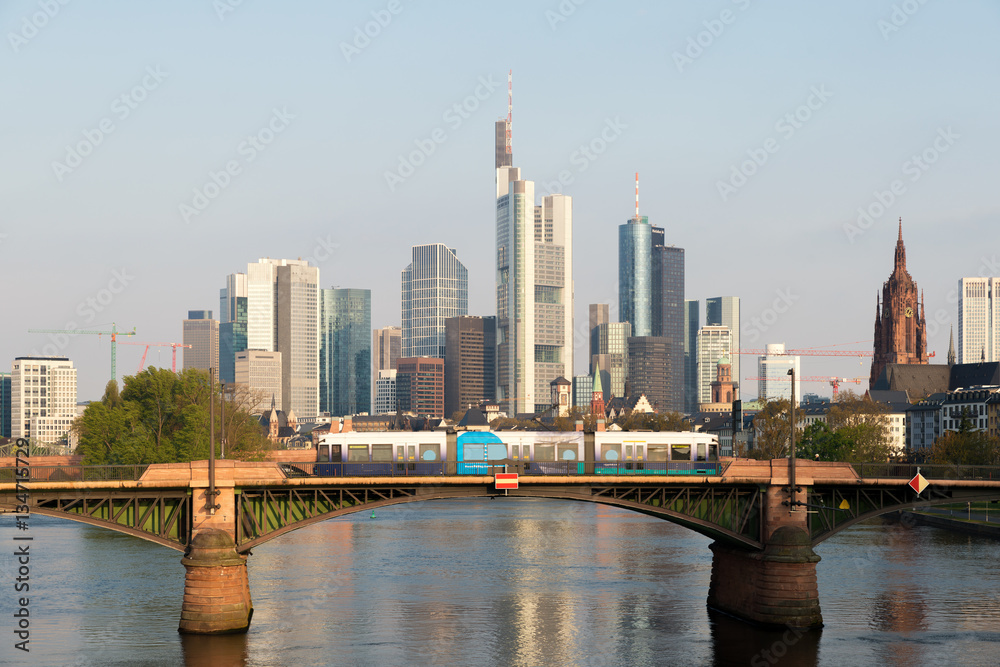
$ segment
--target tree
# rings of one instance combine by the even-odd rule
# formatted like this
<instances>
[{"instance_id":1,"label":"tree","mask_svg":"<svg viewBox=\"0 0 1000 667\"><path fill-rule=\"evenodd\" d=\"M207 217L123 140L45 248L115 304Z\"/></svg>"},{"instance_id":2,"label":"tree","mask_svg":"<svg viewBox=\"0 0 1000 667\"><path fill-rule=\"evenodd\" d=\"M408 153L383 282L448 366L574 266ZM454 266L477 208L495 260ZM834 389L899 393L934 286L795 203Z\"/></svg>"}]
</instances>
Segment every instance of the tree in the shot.
<instances>
[{"instance_id":1,"label":"tree","mask_svg":"<svg viewBox=\"0 0 1000 667\"><path fill-rule=\"evenodd\" d=\"M645 413L632 411L625 415L621 415L613 421L625 431L645 430L650 431L691 431L691 424L684 419L683 415L677 412L653 413Z\"/></svg>"},{"instance_id":2,"label":"tree","mask_svg":"<svg viewBox=\"0 0 1000 667\"><path fill-rule=\"evenodd\" d=\"M897 453L892 450L887 416L888 410L887 406L846 390L841 392L836 403L831 406L827 418L828 428L852 443L850 450L846 450L840 460L855 462L887 461Z\"/></svg>"},{"instance_id":3,"label":"tree","mask_svg":"<svg viewBox=\"0 0 1000 667\"><path fill-rule=\"evenodd\" d=\"M964 409L958 431L948 431L937 439L931 449L929 459L931 463L940 464L963 465L1000 465L1000 437L990 436L985 432L972 429L971 421Z\"/></svg>"},{"instance_id":4,"label":"tree","mask_svg":"<svg viewBox=\"0 0 1000 667\"><path fill-rule=\"evenodd\" d=\"M798 458L826 461L845 461L852 445L842 433L831 431L826 423L818 421L811 424L804 429L800 441L797 445L796 452Z\"/></svg>"},{"instance_id":5,"label":"tree","mask_svg":"<svg viewBox=\"0 0 1000 667\"><path fill-rule=\"evenodd\" d=\"M753 424L755 432L754 438L755 446L747 453L753 458L766 460L788 456L790 435L790 419L789 415L790 403L787 399L767 400L763 409L754 417ZM801 428L797 424L796 433L796 440L800 439Z\"/></svg>"}]
</instances>

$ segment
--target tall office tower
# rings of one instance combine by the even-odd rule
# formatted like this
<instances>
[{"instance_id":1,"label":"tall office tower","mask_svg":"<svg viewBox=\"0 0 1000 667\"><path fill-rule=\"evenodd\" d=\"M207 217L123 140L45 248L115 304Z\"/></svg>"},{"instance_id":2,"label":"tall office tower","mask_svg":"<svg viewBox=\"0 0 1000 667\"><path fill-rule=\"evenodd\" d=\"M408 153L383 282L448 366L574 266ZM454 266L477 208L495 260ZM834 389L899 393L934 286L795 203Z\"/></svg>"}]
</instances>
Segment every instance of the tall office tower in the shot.
<instances>
[{"instance_id":1,"label":"tall office tower","mask_svg":"<svg viewBox=\"0 0 1000 667\"><path fill-rule=\"evenodd\" d=\"M11 384L12 382L10 373L0 372L0 437L11 438Z\"/></svg>"},{"instance_id":2,"label":"tall office tower","mask_svg":"<svg viewBox=\"0 0 1000 667\"><path fill-rule=\"evenodd\" d=\"M788 374L789 369L794 369L796 378L801 378L800 371L800 358L796 356L785 355L785 343L767 344L765 350L767 354L758 357L758 399L763 400L791 399L791 378ZM797 382L795 389L795 405L799 405L801 401L801 382Z\"/></svg>"},{"instance_id":3,"label":"tall office tower","mask_svg":"<svg viewBox=\"0 0 1000 667\"><path fill-rule=\"evenodd\" d=\"M670 341L664 337L645 336L647 337L628 337L628 372L629 394L633 396L645 395L656 412L664 412L677 410L671 403L666 390L671 369L669 353Z\"/></svg>"},{"instance_id":4,"label":"tall office tower","mask_svg":"<svg viewBox=\"0 0 1000 667\"><path fill-rule=\"evenodd\" d=\"M685 410L685 375L686 371L685 336L685 256L683 248L663 244L657 233L659 228L653 227L653 310L652 325L653 335L668 339L669 374L667 380L666 392L668 409L681 412Z\"/></svg>"},{"instance_id":5,"label":"tall office tower","mask_svg":"<svg viewBox=\"0 0 1000 667\"><path fill-rule=\"evenodd\" d=\"M697 343L698 403L711 403L711 384L716 378L716 367L719 359L725 356L733 357L733 337L731 329L727 326L707 325L698 330Z\"/></svg>"},{"instance_id":6,"label":"tall office tower","mask_svg":"<svg viewBox=\"0 0 1000 667\"><path fill-rule=\"evenodd\" d=\"M981 361L993 362L1000 361L1000 277L965 277L958 280L959 295L958 312L958 363L977 363Z\"/></svg>"},{"instance_id":7,"label":"tall office tower","mask_svg":"<svg viewBox=\"0 0 1000 667\"><path fill-rule=\"evenodd\" d=\"M76 416L77 386L77 371L67 357L28 357L18 357L12 362L10 378L11 438L29 438L45 444L54 444L67 435Z\"/></svg>"},{"instance_id":8,"label":"tall office tower","mask_svg":"<svg viewBox=\"0 0 1000 667\"><path fill-rule=\"evenodd\" d=\"M461 316L446 319L445 388L445 415L449 417L457 411L463 411L484 401L494 401L496 389L496 317Z\"/></svg>"},{"instance_id":9,"label":"tall office tower","mask_svg":"<svg viewBox=\"0 0 1000 667\"><path fill-rule=\"evenodd\" d=\"M235 353L235 383L246 386L251 393L252 401L250 413L258 415L270 410L270 405L282 405L281 362L281 356L280 352L253 350L245 350Z\"/></svg>"},{"instance_id":10,"label":"tall office tower","mask_svg":"<svg viewBox=\"0 0 1000 667\"><path fill-rule=\"evenodd\" d=\"M587 375L578 375L573 377L572 384L572 393L573 407L585 413L589 407L592 396L592 392L594 380L594 376L591 374Z\"/></svg>"},{"instance_id":11,"label":"tall office tower","mask_svg":"<svg viewBox=\"0 0 1000 667\"><path fill-rule=\"evenodd\" d=\"M587 354L588 363L592 363L593 356L599 353L598 339L596 330L599 325L610 322L609 311L609 304L589 304L589 328L588 328L590 339L588 356ZM592 365L589 369L589 374L593 373Z\"/></svg>"},{"instance_id":12,"label":"tall office tower","mask_svg":"<svg viewBox=\"0 0 1000 667\"><path fill-rule=\"evenodd\" d=\"M497 399L508 414L543 412L549 408L551 398L550 383L558 377L573 376L572 198L559 194L542 197L542 205L534 206L534 182L520 179L520 169L512 167L502 167L497 170L497 262L496 285L497 300L498 388Z\"/></svg>"},{"instance_id":13,"label":"tall office tower","mask_svg":"<svg viewBox=\"0 0 1000 667\"><path fill-rule=\"evenodd\" d=\"M226 383L235 382L235 353L247 349L247 276L243 273L235 273L227 276L226 287L220 289L219 348L219 381Z\"/></svg>"},{"instance_id":14,"label":"tall office tower","mask_svg":"<svg viewBox=\"0 0 1000 667\"><path fill-rule=\"evenodd\" d=\"M347 416L371 412L371 340L368 335L371 330L371 291L367 289L321 289L320 306L319 382L320 389L319 406L320 412L328 412L333 416Z\"/></svg>"},{"instance_id":15,"label":"tall office tower","mask_svg":"<svg viewBox=\"0 0 1000 667\"><path fill-rule=\"evenodd\" d=\"M275 351L275 339L276 295L277 267L281 265L281 260L261 259L254 263L248 263L246 276L247 308L247 349Z\"/></svg>"},{"instance_id":16,"label":"tall office tower","mask_svg":"<svg viewBox=\"0 0 1000 667\"><path fill-rule=\"evenodd\" d=\"M396 388L397 404L400 411L412 412L419 416L444 418L444 360L440 358L424 357L402 357L397 362Z\"/></svg>"},{"instance_id":17,"label":"tall office tower","mask_svg":"<svg viewBox=\"0 0 1000 667\"><path fill-rule=\"evenodd\" d=\"M512 70L508 77L508 114L506 118L502 118L496 121L495 128L496 132L495 141L495 168L508 167L512 166L511 128L512 114Z\"/></svg>"},{"instance_id":18,"label":"tall office tower","mask_svg":"<svg viewBox=\"0 0 1000 667\"><path fill-rule=\"evenodd\" d=\"M192 347L184 349L183 360L183 370L192 368L207 371L213 367L218 373L219 363L219 330L218 321L213 319L211 310L196 310L188 312L188 319L183 321L183 343Z\"/></svg>"},{"instance_id":19,"label":"tall office tower","mask_svg":"<svg viewBox=\"0 0 1000 667\"><path fill-rule=\"evenodd\" d=\"M742 381L739 348L740 342L740 297L726 296L706 299L706 326L722 326L730 329L732 339L731 344L731 350L727 353L731 355L732 374L735 382L738 384ZM713 377L715 372L713 367Z\"/></svg>"},{"instance_id":20,"label":"tall office tower","mask_svg":"<svg viewBox=\"0 0 1000 667\"><path fill-rule=\"evenodd\" d=\"M395 413L397 408L396 388L397 374L396 369L379 370L375 385L375 397L373 414L378 415Z\"/></svg>"},{"instance_id":21,"label":"tall office tower","mask_svg":"<svg viewBox=\"0 0 1000 667\"><path fill-rule=\"evenodd\" d=\"M646 216L636 216L619 227L619 321L631 323L634 336L643 337L652 335L653 288L652 284L653 270L652 229Z\"/></svg>"},{"instance_id":22,"label":"tall office tower","mask_svg":"<svg viewBox=\"0 0 1000 667\"><path fill-rule=\"evenodd\" d=\"M378 380L380 370L395 370L398 359L401 355L402 327L390 326L373 330L372 352L373 366L373 388Z\"/></svg>"},{"instance_id":23,"label":"tall office tower","mask_svg":"<svg viewBox=\"0 0 1000 667\"><path fill-rule=\"evenodd\" d=\"M318 336L319 296L319 269L302 260L280 260L284 263L276 267L275 316L276 325L275 350L282 353L282 382L283 410L287 413L293 410L299 423L313 422L319 413L319 343ZM364 337L367 342L367 330Z\"/></svg>"},{"instance_id":24,"label":"tall office tower","mask_svg":"<svg viewBox=\"0 0 1000 667\"><path fill-rule=\"evenodd\" d=\"M609 375L610 383L602 385L606 400L616 397L626 397L626 382L629 366L629 353L628 341L631 336L631 326L629 322L608 322L598 325L592 332L592 338L596 343L596 352L591 356L591 370L606 371ZM630 390L630 394L635 395L635 392Z\"/></svg>"},{"instance_id":25,"label":"tall office tower","mask_svg":"<svg viewBox=\"0 0 1000 667\"><path fill-rule=\"evenodd\" d=\"M468 273L466 268L458 259L455 251L440 243L412 247L412 262L402 271L402 357L425 356L443 358L445 354L445 330L444 323L447 318L468 314Z\"/></svg>"},{"instance_id":26,"label":"tall office tower","mask_svg":"<svg viewBox=\"0 0 1000 667\"><path fill-rule=\"evenodd\" d=\"M883 285L881 304L877 303L876 318L874 330L874 348L869 387L873 387L887 364L927 364L925 311L919 298L917 285L906 269L905 247L903 243L900 218L898 237L894 255L894 268L889 278Z\"/></svg>"},{"instance_id":27,"label":"tall office tower","mask_svg":"<svg viewBox=\"0 0 1000 667\"><path fill-rule=\"evenodd\" d=\"M684 306L684 412L690 414L697 411L698 397L697 347L697 336L700 326L700 302L696 300L685 300Z\"/></svg>"}]
</instances>

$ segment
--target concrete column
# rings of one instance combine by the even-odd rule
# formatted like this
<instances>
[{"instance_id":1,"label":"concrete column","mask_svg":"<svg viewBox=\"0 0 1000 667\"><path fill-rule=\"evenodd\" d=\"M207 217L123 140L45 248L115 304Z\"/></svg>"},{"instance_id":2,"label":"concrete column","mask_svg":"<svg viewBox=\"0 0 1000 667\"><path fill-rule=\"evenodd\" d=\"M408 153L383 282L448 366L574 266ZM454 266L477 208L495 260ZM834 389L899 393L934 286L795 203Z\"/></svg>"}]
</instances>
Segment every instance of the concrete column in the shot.
<instances>
[{"instance_id":1,"label":"concrete column","mask_svg":"<svg viewBox=\"0 0 1000 667\"><path fill-rule=\"evenodd\" d=\"M234 540L225 530L207 528L200 531L194 536L189 553L182 561L186 569L184 594L179 632L195 634L219 634L240 633L248 631L253 612L246 563L246 557L237 553Z\"/></svg>"}]
</instances>

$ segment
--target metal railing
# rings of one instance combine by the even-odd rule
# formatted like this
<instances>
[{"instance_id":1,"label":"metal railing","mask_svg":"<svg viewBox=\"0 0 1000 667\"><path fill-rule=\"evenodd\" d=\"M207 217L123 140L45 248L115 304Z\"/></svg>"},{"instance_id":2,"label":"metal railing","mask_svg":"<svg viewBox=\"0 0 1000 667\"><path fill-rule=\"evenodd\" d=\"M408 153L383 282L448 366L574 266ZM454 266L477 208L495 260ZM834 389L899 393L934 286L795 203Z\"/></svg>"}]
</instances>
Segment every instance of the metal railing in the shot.
<instances>
[{"instance_id":1,"label":"metal railing","mask_svg":"<svg viewBox=\"0 0 1000 667\"><path fill-rule=\"evenodd\" d=\"M941 464L870 463L854 463L852 468L863 478L893 478L912 479L919 471L927 480L1000 480L1000 466L965 466Z\"/></svg>"},{"instance_id":2,"label":"metal railing","mask_svg":"<svg viewBox=\"0 0 1000 667\"><path fill-rule=\"evenodd\" d=\"M590 475L713 476L722 474L730 462L652 462L648 461L632 462L557 461L547 462L533 462L506 460L492 461L387 462L323 462L281 463L281 468L286 477L380 477L454 475L492 475L505 472L516 473L523 476L566 475Z\"/></svg>"},{"instance_id":3,"label":"metal railing","mask_svg":"<svg viewBox=\"0 0 1000 667\"><path fill-rule=\"evenodd\" d=\"M58 482L103 481L138 481L150 464L140 464L138 465L88 466L80 465L32 465L16 469L12 467L0 468L0 482ZM18 476L16 470L21 471L28 470L27 476Z\"/></svg>"}]
</instances>

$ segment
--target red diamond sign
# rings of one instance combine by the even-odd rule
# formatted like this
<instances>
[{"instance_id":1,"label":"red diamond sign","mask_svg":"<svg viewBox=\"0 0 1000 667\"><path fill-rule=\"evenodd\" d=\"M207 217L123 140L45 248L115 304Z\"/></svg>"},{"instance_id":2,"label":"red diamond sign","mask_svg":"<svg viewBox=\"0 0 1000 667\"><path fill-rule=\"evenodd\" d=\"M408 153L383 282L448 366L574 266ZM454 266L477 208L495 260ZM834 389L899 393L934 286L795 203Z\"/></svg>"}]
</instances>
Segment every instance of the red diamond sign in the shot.
<instances>
[{"instance_id":1,"label":"red diamond sign","mask_svg":"<svg viewBox=\"0 0 1000 667\"><path fill-rule=\"evenodd\" d=\"M920 495L924 489L925 490L929 483L919 472L908 482L909 486L915 490L918 495Z\"/></svg>"}]
</instances>

